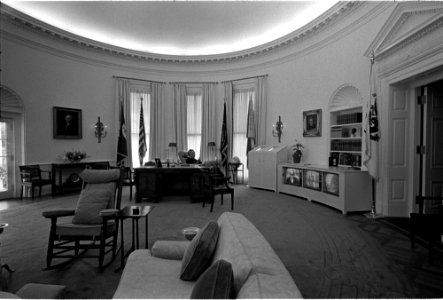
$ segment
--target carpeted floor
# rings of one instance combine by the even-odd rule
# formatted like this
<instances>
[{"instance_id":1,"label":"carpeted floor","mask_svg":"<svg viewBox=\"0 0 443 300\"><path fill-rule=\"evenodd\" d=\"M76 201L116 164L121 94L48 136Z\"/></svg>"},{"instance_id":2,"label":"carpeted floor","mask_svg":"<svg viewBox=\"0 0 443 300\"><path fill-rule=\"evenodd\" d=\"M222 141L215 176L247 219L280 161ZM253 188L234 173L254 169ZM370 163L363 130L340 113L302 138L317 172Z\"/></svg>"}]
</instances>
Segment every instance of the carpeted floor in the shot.
<instances>
[{"instance_id":1,"label":"carpeted floor","mask_svg":"<svg viewBox=\"0 0 443 300\"><path fill-rule=\"evenodd\" d=\"M396 254L387 251L386 245L398 240L400 233L379 221L367 219L360 215L344 216L335 210L291 196L236 185L235 196L235 211L244 214L262 232L288 269L305 298L404 298L443 297L443 291L430 289L425 286L417 284L417 274L410 266L392 258ZM8 227L1 236L1 255L4 262L15 268L16 272L9 274L4 270L1 275L1 288L14 292L28 282L62 284L67 286L67 298L111 298L118 284L121 272L113 272L119 265L118 258L102 272L98 271L96 259L80 259L62 269L49 271L40 270L44 266L49 226L49 221L41 216L42 211L60 208L74 208L79 195L73 195L53 199L49 199L0 211L0 222L10 223ZM192 226L202 227L209 219L216 220L221 213L229 210L229 202L222 206L217 202L213 213L209 213L209 207L202 208L200 203L190 203L186 197L168 197L159 203L155 203L155 209L149 216L149 246L157 239L184 239L180 231L185 227ZM125 229L125 246L127 250L130 245L130 224L128 220ZM426 255L426 249L419 244L412 254ZM144 237L144 226L140 226L140 236ZM129 199L125 189L124 199ZM123 205L129 204L129 200L125 200Z\"/></svg>"}]
</instances>

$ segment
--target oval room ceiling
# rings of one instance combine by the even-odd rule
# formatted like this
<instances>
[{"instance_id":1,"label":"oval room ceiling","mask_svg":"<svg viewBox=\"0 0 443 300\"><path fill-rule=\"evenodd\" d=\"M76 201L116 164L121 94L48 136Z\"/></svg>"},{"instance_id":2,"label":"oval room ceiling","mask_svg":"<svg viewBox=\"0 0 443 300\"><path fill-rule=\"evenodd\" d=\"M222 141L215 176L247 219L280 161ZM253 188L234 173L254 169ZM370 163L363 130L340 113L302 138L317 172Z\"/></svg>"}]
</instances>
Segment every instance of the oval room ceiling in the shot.
<instances>
[{"instance_id":1,"label":"oval room ceiling","mask_svg":"<svg viewBox=\"0 0 443 300\"><path fill-rule=\"evenodd\" d=\"M151 53L171 55L209 55L229 53L244 50L268 43L287 35L310 22L334 5L337 1L170 1L19 1L3 0L4 3L21 12L46 23L76 35L103 43L127 49Z\"/></svg>"}]
</instances>

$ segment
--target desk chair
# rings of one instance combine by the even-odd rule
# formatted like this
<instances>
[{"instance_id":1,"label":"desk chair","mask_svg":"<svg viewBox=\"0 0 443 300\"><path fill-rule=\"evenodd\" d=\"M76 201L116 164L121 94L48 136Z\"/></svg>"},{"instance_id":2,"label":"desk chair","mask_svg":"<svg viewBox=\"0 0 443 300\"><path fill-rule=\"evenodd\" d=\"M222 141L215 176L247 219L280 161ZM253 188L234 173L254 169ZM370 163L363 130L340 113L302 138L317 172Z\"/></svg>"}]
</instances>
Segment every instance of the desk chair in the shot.
<instances>
[{"instance_id":1,"label":"desk chair","mask_svg":"<svg viewBox=\"0 0 443 300\"><path fill-rule=\"evenodd\" d=\"M214 168L208 169L205 168L201 170L203 178L203 195L204 193L203 202L203 206L204 208L208 196L211 204L210 212L214 211L213 210L214 202L215 195L221 195L221 203L223 206L223 194L230 194L231 198L231 210L234 210L234 189L229 185L229 181L230 177L228 176L223 176L219 174L222 172L218 172L218 167Z\"/></svg>"},{"instance_id":2,"label":"desk chair","mask_svg":"<svg viewBox=\"0 0 443 300\"><path fill-rule=\"evenodd\" d=\"M20 199L23 200L23 192L25 188L31 188L31 194L34 201L34 191L35 187L39 187L39 197L41 197L42 186L48 185L52 185L52 176L50 171L41 170L39 165L24 165L19 167L22 187L21 188ZM42 173L46 173L46 176L42 176Z\"/></svg>"},{"instance_id":3,"label":"desk chair","mask_svg":"<svg viewBox=\"0 0 443 300\"><path fill-rule=\"evenodd\" d=\"M130 188L130 201L132 201L132 191L133 187L135 184L134 173L131 167L124 167L123 172L122 186L129 186Z\"/></svg>"},{"instance_id":4,"label":"desk chair","mask_svg":"<svg viewBox=\"0 0 443 300\"><path fill-rule=\"evenodd\" d=\"M65 265L75 259L81 257L98 258L99 266L102 269L105 255L110 252L112 253L112 258L109 263L112 262L116 255L118 230L118 214L120 209L122 190L122 179L123 171L119 169L101 170L85 169L80 175L83 181L82 190L75 210L63 210L47 211L42 213L43 216L51 220L49 239L47 252L46 267L44 271ZM92 255L84 255L90 249L98 249L100 253ZM52 259L65 259L65 261L52 266ZM59 221L60 218L72 216L70 220ZM80 254L79 250L84 250Z\"/></svg>"}]
</instances>

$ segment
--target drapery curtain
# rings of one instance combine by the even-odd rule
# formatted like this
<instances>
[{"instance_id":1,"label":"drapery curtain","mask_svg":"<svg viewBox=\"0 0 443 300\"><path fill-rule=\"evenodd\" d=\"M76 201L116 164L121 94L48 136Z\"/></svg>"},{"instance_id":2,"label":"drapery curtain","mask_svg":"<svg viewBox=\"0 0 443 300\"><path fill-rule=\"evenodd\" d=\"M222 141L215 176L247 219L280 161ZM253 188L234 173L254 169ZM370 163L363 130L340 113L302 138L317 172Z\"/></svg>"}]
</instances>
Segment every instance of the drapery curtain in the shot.
<instances>
[{"instance_id":1,"label":"drapery curtain","mask_svg":"<svg viewBox=\"0 0 443 300\"><path fill-rule=\"evenodd\" d=\"M214 120L216 120L215 103L215 84L203 84L202 107L202 134L201 139L200 158L202 162L209 160L214 160L215 153L214 150L209 148L208 145L209 142L216 142L216 125Z\"/></svg>"},{"instance_id":2,"label":"drapery curtain","mask_svg":"<svg viewBox=\"0 0 443 300\"><path fill-rule=\"evenodd\" d=\"M187 138L188 150L193 149L195 153L195 159L201 159L201 147L202 125L202 92L201 88L191 88L187 87Z\"/></svg>"},{"instance_id":3,"label":"drapery curtain","mask_svg":"<svg viewBox=\"0 0 443 300\"><path fill-rule=\"evenodd\" d=\"M161 158L163 150L165 144L164 137L164 123L163 125L164 117L164 94L165 84L161 83L150 82L150 97L150 126L149 145L150 143L148 160L152 160L155 158Z\"/></svg>"},{"instance_id":4,"label":"drapery curtain","mask_svg":"<svg viewBox=\"0 0 443 300\"><path fill-rule=\"evenodd\" d=\"M256 86L256 95L254 111L255 111L256 129L256 144L261 145L265 144L266 140L266 122L267 100L267 76L257 77Z\"/></svg>"},{"instance_id":5,"label":"drapery curtain","mask_svg":"<svg viewBox=\"0 0 443 300\"><path fill-rule=\"evenodd\" d=\"M240 160L246 167L247 157L247 133L248 105L249 101L254 102L255 95L254 86L249 88L244 88L234 92L233 109L233 139L232 156L237 156ZM254 131L256 128L254 126Z\"/></svg>"},{"instance_id":6,"label":"drapery curtain","mask_svg":"<svg viewBox=\"0 0 443 300\"><path fill-rule=\"evenodd\" d=\"M174 96L174 105L175 111L174 109L175 123L175 131L177 146L177 151L186 151L188 147L187 142L187 105L186 84L173 84Z\"/></svg>"},{"instance_id":7,"label":"drapery curtain","mask_svg":"<svg viewBox=\"0 0 443 300\"><path fill-rule=\"evenodd\" d=\"M227 158L231 158L232 153L233 141L233 87L232 82L228 81L230 82L224 82L224 103L226 103L227 132L228 138L228 149Z\"/></svg>"},{"instance_id":8,"label":"drapery curtain","mask_svg":"<svg viewBox=\"0 0 443 300\"><path fill-rule=\"evenodd\" d=\"M130 93L129 80L117 78L116 83L116 93L115 124L115 132L119 132L122 130L125 136L126 140L126 148L127 158L123 160L122 164L126 166L130 165L132 160L131 147L131 137L130 126L125 125L131 121L130 99ZM119 135L117 135L116 146L117 144L116 150L118 150L118 143ZM124 118L125 122L122 128L122 117Z\"/></svg>"}]
</instances>

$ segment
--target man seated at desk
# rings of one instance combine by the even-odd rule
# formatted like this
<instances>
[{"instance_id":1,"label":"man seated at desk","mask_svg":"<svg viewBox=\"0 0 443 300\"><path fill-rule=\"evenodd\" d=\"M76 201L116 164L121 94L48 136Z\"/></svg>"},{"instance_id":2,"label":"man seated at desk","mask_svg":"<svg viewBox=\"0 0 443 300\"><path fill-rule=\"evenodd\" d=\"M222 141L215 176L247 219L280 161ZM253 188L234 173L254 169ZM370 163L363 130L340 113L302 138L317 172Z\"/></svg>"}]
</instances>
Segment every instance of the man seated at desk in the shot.
<instances>
[{"instance_id":1,"label":"man seated at desk","mask_svg":"<svg viewBox=\"0 0 443 300\"><path fill-rule=\"evenodd\" d=\"M183 163L190 164L201 164L201 161L196 159L195 158L195 151L192 149L191 149L186 152L184 151L180 151L178 154L179 157L181 162Z\"/></svg>"}]
</instances>

